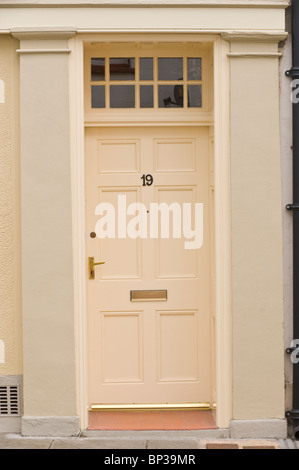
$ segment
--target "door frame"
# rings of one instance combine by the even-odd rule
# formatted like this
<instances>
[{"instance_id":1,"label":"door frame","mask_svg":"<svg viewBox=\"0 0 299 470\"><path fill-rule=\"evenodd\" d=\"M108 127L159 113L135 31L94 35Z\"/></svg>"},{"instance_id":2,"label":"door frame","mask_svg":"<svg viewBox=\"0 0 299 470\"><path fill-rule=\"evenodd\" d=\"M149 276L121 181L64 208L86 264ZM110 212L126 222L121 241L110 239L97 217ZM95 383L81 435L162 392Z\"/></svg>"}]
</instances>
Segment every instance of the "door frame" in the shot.
<instances>
[{"instance_id":1,"label":"door frame","mask_svg":"<svg viewBox=\"0 0 299 470\"><path fill-rule=\"evenodd\" d=\"M198 42L207 41L213 43L214 69L214 163L215 187L215 318L215 366L217 411L216 412L216 423L219 428L229 428L232 417L232 320L231 297L231 215L230 192L230 163L229 64L229 44L220 35L188 34L178 32L174 34L144 34L145 38L161 42L179 42L183 41ZM84 85L83 81L84 61L84 42L94 41L99 42L110 40L118 42L125 38L127 42L136 42L142 35L118 33L96 34L80 34L69 40L70 53L69 58L70 112L72 204L73 254L74 306L76 357L76 400L81 430L88 427L87 362L86 297L87 267L85 249L85 162L84 142L85 138L84 107Z\"/></svg>"}]
</instances>

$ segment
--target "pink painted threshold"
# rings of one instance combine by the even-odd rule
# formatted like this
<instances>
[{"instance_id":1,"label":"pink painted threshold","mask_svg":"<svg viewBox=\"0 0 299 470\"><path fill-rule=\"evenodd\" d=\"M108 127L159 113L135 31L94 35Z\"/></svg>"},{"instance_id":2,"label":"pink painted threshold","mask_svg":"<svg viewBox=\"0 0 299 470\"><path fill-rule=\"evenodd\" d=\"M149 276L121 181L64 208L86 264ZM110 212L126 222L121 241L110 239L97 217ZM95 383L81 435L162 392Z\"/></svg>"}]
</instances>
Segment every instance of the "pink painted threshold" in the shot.
<instances>
[{"instance_id":1,"label":"pink painted threshold","mask_svg":"<svg viewBox=\"0 0 299 470\"><path fill-rule=\"evenodd\" d=\"M89 430L189 430L212 429L217 429L212 412L210 411L193 411L188 411L91 411L89 417Z\"/></svg>"}]
</instances>

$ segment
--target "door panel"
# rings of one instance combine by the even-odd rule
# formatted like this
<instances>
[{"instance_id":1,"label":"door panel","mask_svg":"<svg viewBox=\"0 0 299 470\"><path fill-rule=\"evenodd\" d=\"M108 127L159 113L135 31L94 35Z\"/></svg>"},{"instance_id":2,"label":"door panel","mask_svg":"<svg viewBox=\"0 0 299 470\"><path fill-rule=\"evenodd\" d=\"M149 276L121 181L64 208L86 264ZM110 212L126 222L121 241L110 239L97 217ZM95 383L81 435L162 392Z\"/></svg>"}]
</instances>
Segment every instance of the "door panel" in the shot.
<instances>
[{"instance_id":1,"label":"door panel","mask_svg":"<svg viewBox=\"0 0 299 470\"><path fill-rule=\"evenodd\" d=\"M171 382L198 381L197 349L198 340L197 333L197 321L198 311L157 311L157 333L158 347L157 356L159 360L157 367L157 376L159 382Z\"/></svg>"},{"instance_id":2,"label":"door panel","mask_svg":"<svg viewBox=\"0 0 299 470\"><path fill-rule=\"evenodd\" d=\"M99 173L109 173L138 172L140 167L140 148L138 140L126 140L122 141L120 139L116 141L104 140L98 140L98 169Z\"/></svg>"},{"instance_id":3,"label":"door panel","mask_svg":"<svg viewBox=\"0 0 299 470\"><path fill-rule=\"evenodd\" d=\"M133 312L101 312L101 318L102 322L101 327L102 334L101 343L102 371L102 379L103 383L140 383L143 378L143 359L142 355L143 347L143 343L142 312L131 311Z\"/></svg>"},{"instance_id":4,"label":"door panel","mask_svg":"<svg viewBox=\"0 0 299 470\"><path fill-rule=\"evenodd\" d=\"M184 248L185 238L163 238L159 237L156 242L156 265L157 269L156 274L156 278L170 278L177 279L189 277L196 277L197 265L197 250L187 250ZM183 203L194 203L196 199L195 198L196 187L188 186L190 187L174 187L171 186L167 187L157 187L156 190L155 199L159 204L166 203L170 206L173 204L180 204L181 208ZM171 234L171 226L169 231Z\"/></svg>"},{"instance_id":5,"label":"door panel","mask_svg":"<svg viewBox=\"0 0 299 470\"><path fill-rule=\"evenodd\" d=\"M87 279L88 371L89 403L165 403L210 402L210 369L209 248L209 232L208 129L203 127L157 127L86 128L86 211L87 257L94 256L95 262L104 261L105 265L95 266L95 279ZM203 203L203 245L197 249L186 249L185 244L190 234L184 227L184 204L189 204L192 209L197 202ZM95 213L99 203L109 203L115 210L114 227L110 225L110 235L115 229L115 238L91 238L90 233L95 231L98 222L104 214ZM143 203L146 211L142 227L146 229L146 237L129 238L121 223L123 219L134 225L136 234L141 227L126 210L129 205L136 202ZM135 290L161 290L167 289L167 300L135 301L130 300L130 291ZM143 186L142 175L153 175L153 184ZM166 204L163 210L157 210L153 203ZM191 228L195 226L194 214L191 210ZM120 206L118 196L126 196L126 207L122 198ZM154 223L155 219L159 221L158 229ZM181 212L171 210L178 206Z\"/></svg>"},{"instance_id":6,"label":"door panel","mask_svg":"<svg viewBox=\"0 0 299 470\"><path fill-rule=\"evenodd\" d=\"M105 238L100 243L101 258L106 260L105 265L103 265L101 269L97 271L97 278L109 280L129 279L140 279L142 266L141 263L141 244L140 239L120 238ZM99 195L98 202L108 203L113 205L116 209L118 205L118 195L121 194L126 196L127 205L140 201L140 188L129 188L121 186L115 187L103 187L99 189ZM124 252L126 256L124 261Z\"/></svg>"},{"instance_id":7,"label":"door panel","mask_svg":"<svg viewBox=\"0 0 299 470\"><path fill-rule=\"evenodd\" d=\"M196 171L195 167L196 157L196 143L195 139L174 139L170 140L164 139L157 139L154 141L155 161L156 162L155 169L160 172L171 172L176 171L181 172L192 171Z\"/></svg>"}]
</instances>

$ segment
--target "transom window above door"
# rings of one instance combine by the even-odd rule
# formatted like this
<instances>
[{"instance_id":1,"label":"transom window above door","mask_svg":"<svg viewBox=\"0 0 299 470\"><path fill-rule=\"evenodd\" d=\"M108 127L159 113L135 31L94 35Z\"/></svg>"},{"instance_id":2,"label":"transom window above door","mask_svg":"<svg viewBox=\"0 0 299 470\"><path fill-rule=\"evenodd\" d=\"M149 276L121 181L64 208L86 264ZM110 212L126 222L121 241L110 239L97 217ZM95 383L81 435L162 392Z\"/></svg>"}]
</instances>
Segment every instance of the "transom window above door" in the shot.
<instances>
[{"instance_id":1,"label":"transom window above door","mask_svg":"<svg viewBox=\"0 0 299 470\"><path fill-rule=\"evenodd\" d=\"M203 108L202 57L195 55L182 55L168 57L134 56L105 57L100 55L93 54L90 58L89 68L91 109L171 109Z\"/></svg>"}]
</instances>

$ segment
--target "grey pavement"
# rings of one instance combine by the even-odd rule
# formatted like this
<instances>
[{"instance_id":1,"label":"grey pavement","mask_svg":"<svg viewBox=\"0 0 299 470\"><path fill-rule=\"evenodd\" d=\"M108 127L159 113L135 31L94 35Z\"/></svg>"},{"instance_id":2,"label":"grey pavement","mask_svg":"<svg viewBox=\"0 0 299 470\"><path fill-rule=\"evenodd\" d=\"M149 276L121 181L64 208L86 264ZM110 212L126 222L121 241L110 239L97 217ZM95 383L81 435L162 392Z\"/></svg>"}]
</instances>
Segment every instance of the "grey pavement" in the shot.
<instances>
[{"instance_id":1,"label":"grey pavement","mask_svg":"<svg viewBox=\"0 0 299 470\"><path fill-rule=\"evenodd\" d=\"M269 448L295 450L299 450L299 441L275 439L236 439L212 437L207 439L200 437L193 433L187 435L182 432L177 434L169 433L158 434L156 433L141 433L137 434L129 431L123 431L122 433L104 432L102 435L98 433L94 436L89 434L75 437L26 437L19 434L0 434L0 449L116 449L120 450L125 449L146 449L150 450L159 449L185 449L228 448L244 449L247 448Z\"/></svg>"}]
</instances>

